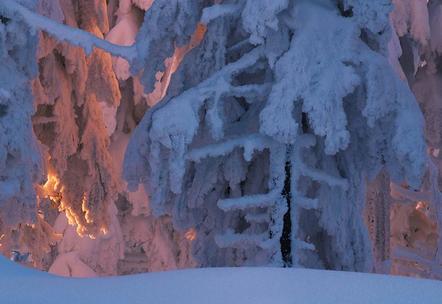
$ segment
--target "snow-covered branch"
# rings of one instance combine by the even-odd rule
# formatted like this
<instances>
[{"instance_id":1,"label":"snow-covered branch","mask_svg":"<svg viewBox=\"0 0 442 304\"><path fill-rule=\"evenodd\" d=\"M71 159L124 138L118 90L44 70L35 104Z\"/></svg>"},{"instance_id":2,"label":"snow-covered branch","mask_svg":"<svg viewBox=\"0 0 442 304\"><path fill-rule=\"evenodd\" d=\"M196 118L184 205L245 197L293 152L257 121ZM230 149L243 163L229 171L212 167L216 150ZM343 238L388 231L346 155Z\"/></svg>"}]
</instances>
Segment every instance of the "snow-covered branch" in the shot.
<instances>
[{"instance_id":1,"label":"snow-covered branch","mask_svg":"<svg viewBox=\"0 0 442 304\"><path fill-rule=\"evenodd\" d=\"M223 5L219 4L215 4L215 5L208 7L203 10L203 13L201 19L201 23L206 24L208 24L213 20L217 18L229 15L239 15L241 11L241 6L239 5L225 4Z\"/></svg>"},{"instance_id":2,"label":"snow-covered branch","mask_svg":"<svg viewBox=\"0 0 442 304\"><path fill-rule=\"evenodd\" d=\"M256 234L251 235L244 233L236 233L230 230L225 233L217 235L215 239L216 244L221 248L230 248L228 247L242 248L250 246L257 246L263 248L268 248L272 245L273 241L268 239L268 233Z\"/></svg>"},{"instance_id":3,"label":"snow-covered branch","mask_svg":"<svg viewBox=\"0 0 442 304\"><path fill-rule=\"evenodd\" d=\"M94 47L96 47L108 52L113 55L124 58L130 62L136 59L137 54L135 46L124 46L116 45L105 40L99 38L85 31L61 24L45 17L35 13L13 0L2 0L0 3L0 13L10 18L20 18L31 27L36 30L41 30L61 41L66 41L76 46L81 47L89 54L91 53Z\"/></svg>"},{"instance_id":4,"label":"snow-covered branch","mask_svg":"<svg viewBox=\"0 0 442 304\"><path fill-rule=\"evenodd\" d=\"M268 207L274 205L276 200L279 198L280 194L276 192L272 192L265 194L260 194L227 199L219 200L217 205L221 209L225 211L229 211L238 209L240 210L249 209L247 208Z\"/></svg>"},{"instance_id":5,"label":"snow-covered branch","mask_svg":"<svg viewBox=\"0 0 442 304\"><path fill-rule=\"evenodd\" d=\"M215 157L224 155L232 152L235 148L240 147L244 148L245 159L249 161L254 150L261 151L266 148L270 147L270 146L273 141L269 138L260 134L254 134L245 136L229 139L223 142L210 145L200 148L194 149L188 152L187 157L190 160L195 161L199 161L204 158L209 157Z\"/></svg>"}]
</instances>

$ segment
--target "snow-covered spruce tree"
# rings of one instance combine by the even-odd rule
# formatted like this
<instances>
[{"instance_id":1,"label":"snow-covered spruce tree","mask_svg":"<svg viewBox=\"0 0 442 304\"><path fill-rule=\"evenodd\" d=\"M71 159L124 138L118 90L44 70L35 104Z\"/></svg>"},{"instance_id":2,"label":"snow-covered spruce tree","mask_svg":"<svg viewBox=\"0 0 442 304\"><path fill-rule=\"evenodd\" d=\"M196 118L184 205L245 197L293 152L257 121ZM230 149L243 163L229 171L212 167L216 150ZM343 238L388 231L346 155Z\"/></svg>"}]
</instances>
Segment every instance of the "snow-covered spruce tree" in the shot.
<instances>
[{"instance_id":1,"label":"snow-covered spruce tree","mask_svg":"<svg viewBox=\"0 0 442 304\"><path fill-rule=\"evenodd\" d=\"M110 67L110 57L103 57L103 52L101 56L87 59L87 63L80 63L94 73L75 77L87 81L90 92L101 94L115 90L120 91L122 100L111 108L101 106L101 119L107 128L107 133L91 132L101 136L109 143L107 147L103 147L103 153L111 155L112 161L112 168L114 172L114 178L119 186L118 197L114 200L119 209L118 218L119 224L114 214L112 224L115 228L110 230L110 235L102 236L96 239L80 238L73 232L74 228L68 228L72 237L65 237L65 245L61 244L63 251L67 248L70 253L74 247L80 254L80 258L99 274L131 273L142 271L151 271L169 269L193 265L188 255L188 245L183 235L175 232L168 218L164 217L157 219L151 216L148 206L148 200L143 191L133 194L126 192L124 181L120 180L122 159L128 139L139 117L142 117L146 107L136 88L136 79L128 79L129 75L120 68L122 59L116 59L114 67L116 74L120 79L120 89L112 78L113 72ZM140 2L136 7L125 1L121 1L118 6L117 14L118 18L113 21L110 17L109 26L113 28L107 35L108 40L123 45L128 44L124 40L136 35L137 27L140 23L139 18L143 11L138 8L145 8ZM106 15L106 5L103 0L102 5L95 9L104 10L84 19L84 11L93 12L94 8L88 1L80 5L77 20L85 20L90 23L94 20L99 20L99 16ZM109 250L109 244L119 247L124 253L117 254L118 250ZM102 207L112 206L115 202L101 202ZM97 158L92 155L85 155L86 159L93 160ZM91 115L84 115L85 120L91 120ZM101 99L107 101L112 100L103 95ZM124 31L124 36L119 36L121 27ZM103 75L110 75L108 82ZM103 29L101 33L107 33L108 29ZM104 79L101 86L98 79ZM74 191L78 191L78 187L72 187ZM102 265L96 265L106 263L105 269ZM134 207L128 209L128 204ZM108 15L113 16L111 10ZM75 50L81 54L82 50ZM104 60L104 64L99 62Z\"/></svg>"},{"instance_id":2,"label":"snow-covered spruce tree","mask_svg":"<svg viewBox=\"0 0 442 304\"><path fill-rule=\"evenodd\" d=\"M115 127L112 119L120 101L120 93L117 80L112 70L111 55L95 49L88 57L83 50L64 43L59 43L43 34L40 40L38 57L40 65L39 77L34 81L34 94L36 98L37 111L33 120L36 134L40 141L47 149L48 175L49 179L40 196L51 205L56 205L61 212L56 221L48 219L49 223L63 236L58 247L57 257L50 271L68 274L59 269L63 268L76 270L73 265L83 261L99 274L116 274L117 260L122 257L123 243L114 205L119 189L109 151L109 136ZM89 32L100 37L109 30L104 2L99 1L94 4L89 1L63 1L59 19L72 27L80 27ZM51 178L58 179L59 186L50 187ZM100 238L97 242L90 240L91 236ZM106 239L98 237L107 234ZM87 247L95 247L93 251Z\"/></svg>"},{"instance_id":3,"label":"snow-covered spruce tree","mask_svg":"<svg viewBox=\"0 0 442 304\"><path fill-rule=\"evenodd\" d=\"M11 18L16 12L29 23L90 52L96 45L128 60L133 72L143 85L150 105L164 96L163 100L148 111L133 135L125 159L125 176L132 189L144 183L154 214L165 219L171 216L177 228L188 232L193 241L193 253L202 266L225 265L287 265L370 271L373 266L371 247L364 221L367 180L374 178L384 167L395 183L405 182L411 187L418 187L426 161L422 127L422 118L407 84L399 78L401 68L397 60L401 53L388 17L392 8L390 1L327 0L227 1L135 1L149 7L134 47L117 47L85 33L59 26L22 9L15 1L5 0L0 6ZM97 211L108 208L112 200L98 201L91 210L99 222L87 223L89 207L83 210L84 192L71 204L87 234L106 222L106 214ZM106 136L101 132L91 132L87 145L95 160L106 163ZM83 124L104 130L97 99L89 105L97 110L92 122L80 112L79 135L86 129ZM108 36L110 41L126 45L131 44L120 35L133 19L119 15L121 29ZM124 122L120 126L132 126L126 114L129 108L127 104L116 115ZM124 62L113 62L121 79L127 79ZM377 203L375 210L387 209L388 198ZM131 1L120 1L120 8L131 7ZM103 170L112 178L109 167L104 165ZM87 153L76 150L80 158ZM380 187L389 183L387 178Z\"/></svg>"},{"instance_id":4,"label":"snow-covered spruce tree","mask_svg":"<svg viewBox=\"0 0 442 304\"><path fill-rule=\"evenodd\" d=\"M419 192L411 191L402 185L393 184L392 191L395 204L393 208L392 225L392 248L393 272L398 274L437 278L442 278L441 262L442 230L442 197L439 189L442 185L439 177L442 167L439 153L442 147L440 130L441 120L441 70L440 65L442 45L441 33L442 23L442 3L438 1L394 1L396 8L392 15L392 22L397 33L402 51L400 59L400 63L403 70L403 76L408 82L418 100L426 121L425 136L428 147L427 172L422 186Z\"/></svg>"},{"instance_id":5,"label":"snow-covered spruce tree","mask_svg":"<svg viewBox=\"0 0 442 304\"><path fill-rule=\"evenodd\" d=\"M365 187L367 181L385 167L394 181L406 181L412 187L418 187L425 164L425 146L422 133L422 119L415 100L408 87L395 70L397 59L391 49L391 40L395 38L388 18L393 6L387 1L227 1L213 5L203 1L166 1L156 0L147 13L137 41L138 59L132 71L142 73L142 81L148 91L153 89L155 71L163 69L163 61L172 54L175 45L187 43L199 22L208 27L202 44L188 54L173 78L166 98L146 115L133 136L126 155L125 175L130 185L144 184L151 197L151 205L157 215L170 214L180 229L194 228L198 232L193 250L202 265L244 265L281 264L365 271L372 269L373 263L370 242L364 221Z\"/></svg>"},{"instance_id":6,"label":"snow-covered spruce tree","mask_svg":"<svg viewBox=\"0 0 442 304\"><path fill-rule=\"evenodd\" d=\"M17 250L23 235L19 233L19 229L31 230L41 222L36 212L37 199L33 184L43 181L43 166L40 150L33 132L31 119L34 109L31 87L31 80L37 74L37 64L34 56L37 46L37 35L23 20L6 16L0 12L0 58L1 62L0 69L0 212L1 250L6 251ZM30 8L35 8L35 1L28 1L22 4ZM42 247L48 244L42 243Z\"/></svg>"},{"instance_id":7,"label":"snow-covered spruce tree","mask_svg":"<svg viewBox=\"0 0 442 304\"><path fill-rule=\"evenodd\" d=\"M42 32L39 41L38 53L39 73L33 84L36 112L33 118L34 129L44 151L44 162L48 168L47 181L41 180L41 186L37 186L39 221L37 226L22 226L15 232L20 236L15 245L20 244L19 252L30 252L34 266L57 274L71 276L92 276L167 269L193 265L188 255L188 243L183 234L176 233L167 217L156 219L150 215L147 198L143 193L127 194L120 172L125 145L138 117L142 117L147 106L134 104L134 100L140 99L133 90L132 80L118 83L114 73L110 55L98 49L87 55L82 49L52 38ZM116 28L125 22L133 22L136 26L142 11L126 1L107 5L105 1L65 1L39 1L39 13L58 22L63 22L73 28L81 28L102 39L114 24ZM4 3L5 12L17 18L24 18L38 29L49 22L48 31L57 29L58 25L20 8L16 2ZM73 33L70 29L57 39L63 39ZM9 256L11 248L3 246L4 253ZM118 8L118 19L112 17ZM32 22L32 17L37 18L37 22ZM109 36L116 32L113 28ZM53 246L58 238L57 247Z\"/></svg>"}]
</instances>

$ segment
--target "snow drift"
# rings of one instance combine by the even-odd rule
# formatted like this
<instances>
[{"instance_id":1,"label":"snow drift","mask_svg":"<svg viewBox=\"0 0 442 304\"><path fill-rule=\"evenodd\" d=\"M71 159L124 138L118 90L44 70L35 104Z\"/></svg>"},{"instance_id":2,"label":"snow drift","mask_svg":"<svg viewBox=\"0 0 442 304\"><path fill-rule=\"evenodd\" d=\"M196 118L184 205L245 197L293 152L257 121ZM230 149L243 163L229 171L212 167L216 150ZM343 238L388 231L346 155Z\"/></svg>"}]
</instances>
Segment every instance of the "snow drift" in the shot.
<instances>
[{"instance_id":1,"label":"snow drift","mask_svg":"<svg viewBox=\"0 0 442 304\"><path fill-rule=\"evenodd\" d=\"M442 296L442 283L437 281L367 274L282 268L219 268L164 272L115 277L83 279L62 278L20 266L0 257L0 298L2 304L27 303L39 304L64 303L64 304L97 303L115 304L120 303L157 303L166 304L189 303L195 304L204 303L215 304L219 303L288 304L315 304L326 303L352 304L393 303L410 304L423 303L428 304L439 303Z\"/></svg>"}]
</instances>

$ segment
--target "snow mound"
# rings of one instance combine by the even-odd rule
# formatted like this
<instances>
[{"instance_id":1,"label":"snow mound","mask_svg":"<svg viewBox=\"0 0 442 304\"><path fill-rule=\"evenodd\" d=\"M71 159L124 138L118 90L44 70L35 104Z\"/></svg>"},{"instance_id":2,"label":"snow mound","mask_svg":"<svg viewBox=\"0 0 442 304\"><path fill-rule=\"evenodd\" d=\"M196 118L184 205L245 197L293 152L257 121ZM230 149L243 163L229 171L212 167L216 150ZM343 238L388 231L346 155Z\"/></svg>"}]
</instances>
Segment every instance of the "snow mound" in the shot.
<instances>
[{"instance_id":1,"label":"snow mound","mask_svg":"<svg viewBox=\"0 0 442 304\"><path fill-rule=\"evenodd\" d=\"M438 281L368 274L298 269L266 268L220 268L187 270L103 278L78 279L58 277L17 265L0 256L0 300L2 304L26 303L41 304L62 303L66 304L97 303L115 304L120 303L151 303L174 304L180 303L241 304L249 303L258 304L302 304L356 304L389 304L393 303L410 304L422 303L429 304L441 303L442 295L442 283Z\"/></svg>"}]
</instances>

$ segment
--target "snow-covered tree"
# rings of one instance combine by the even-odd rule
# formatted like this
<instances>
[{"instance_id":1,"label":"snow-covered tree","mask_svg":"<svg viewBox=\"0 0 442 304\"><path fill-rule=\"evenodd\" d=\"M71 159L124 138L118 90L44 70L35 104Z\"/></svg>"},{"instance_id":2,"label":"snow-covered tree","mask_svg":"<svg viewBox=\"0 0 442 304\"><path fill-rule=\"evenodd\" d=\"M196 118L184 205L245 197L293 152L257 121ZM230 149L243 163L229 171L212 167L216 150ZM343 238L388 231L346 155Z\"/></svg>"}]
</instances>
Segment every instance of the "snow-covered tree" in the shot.
<instances>
[{"instance_id":1,"label":"snow-covered tree","mask_svg":"<svg viewBox=\"0 0 442 304\"><path fill-rule=\"evenodd\" d=\"M191 39L191 30L200 22L208 28L200 46L188 54L173 78L166 98L146 115L133 136L126 155L126 177L130 184L144 183L151 196L151 204L157 214L171 214L177 226L183 229L194 227L198 233L193 252L203 265L283 264L354 270L371 270L373 261L369 239L363 217L366 182L385 167L394 179L418 187L425 163L425 146L422 134L422 119L415 100L407 85L394 70L389 45L394 36L388 17L392 8L388 1L271 1L231 1L209 6L201 2L155 1L148 12L137 40L139 56L133 72L142 70L144 87L151 90L155 81L152 70L161 69L165 58L172 55L173 45ZM152 34L150 22L160 24L159 29ZM179 10L178 21L173 18L172 9Z\"/></svg>"},{"instance_id":2,"label":"snow-covered tree","mask_svg":"<svg viewBox=\"0 0 442 304\"><path fill-rule=\"evenodd\" d=\"M27 110L27 118L16 118L16 122L26 120L30 125L24 125L32 131L32 124L41 147L44 161L35 159L35 165L45 165L47 172L46 180L34 177L25 193L33 200L29 214L35 216L37 206L39 215L37 223L30 226L31 222L24 215L14 217L24 225L4 225L3 243L13 243L2 247L3 252L8 255L12 249L31 253L33 265L58 274L78 276L105 275L146 270L156 270L193 265L187 253L184 233L176 234L167 218L155 219L149 214L147 196L142 192L133 194L127 193L120 174L123 155L128 136L135 125L136 116L141 117L147 107L134 104L132 81L119 83L113 69L112 57L107 53L96 49L87 55L83 49L50 37L44 32L39 36L38 51L36 47L35 28L48 23L47 29L57 30L58 24L32 13L11 0L1 8L15 20L26 17L31 26L25 29L33 39L21 39L22 43L35 43L22 60L38 57L39 74L32 83L34 107L30 93L31 85L29 79L37 74L27 75L28 105L30 109L17 107L19 111ZM115 22L119 25L121 20L114 20L112 12L108 17L106 1L39 1L37 8L41 13L54 21L63 22L71 27L63 30L83 29L82 35L108 45L103 39ZM23 148L33 137L10 133L8 140L21 138ZM131 264L131 251L145 258L139 259L142 265ZM119 16L125 16L126 12L123 3L119 6ZM23 173L32 174L36 169L24 168ZM139 9L134 14L141 15L143 11ZM38 19L33 24L30 15ZM129 201L135 206L128 210ZM142 217L147 225L139 224ZM34 192L33 182L36 186L37 196ZM4 207L3 212L13 212ZM132 266L126 270L127 262ZM35 106L35 114L30 121ZM121 230L120 222L125 224Z\"/></svg>"},{"instance_id":3,"label":"snow-covered tree","mask_svg":"<svg viewBox=\"0 0 442 304\"><path fill-rule=\"evenodd\" d=\"M34 184L43 181L43 166L40 150L33 132L31 119L34 109L31 87L31 81L37 74L37 64L34 56L37 46L37 34L31 31L30 26L22 20L8 17L0 12L0 56L2 64L0 66L0 190L0 220L2 235L2 250L16 250L20 242L20 233L8 234L3 233L23 222L23 229L31 229L30 224L35 223L38 219L36 210L37 200ZM35 8L33 1L28 1L25 5L29 8Z\"/></svg>"},{"instance_id":4,"label":"snow-covered tree","mask_svg":"<svg viewBox=\"0 0 442 304\"><path fill-rule=\"evenodd\" d=\"M437 278L442 278L441 259L440 250L442 243L442 215L440 185L439 175L442 169L439 154L441 148L440 135L440 109L441 105L440 76L441 41L440 30L442 26L442 3L438 1L415 1L394 1L397 9L392 13L392 22L398 35L402 52L399 61L403 70L403 74L415 94L425 118L425 136L428 148L427 167L425 178L422 186L419 192L411 191L402 185L393 185L392 192L395 202L392 219L392 244L393 272L401 274Z\"/></svg>"},{"instance_id":5,"label":"snow-covered tree","mask_svg":"<svg viewBox=\"0 0 442 304\"><path fill-rule=\"evenodd\" d=\"M11 163L12 173L23 172L30 186L20 193L38 202L43 215L33 229L40 232L41 243L52 244L59 238L52 271L69 275L68 269L76 264L74 275L115 274L195 265L192 257L202 266L278 265L379 272L389 271L390 245L390 202L422 196L433 209L440 208L437 180L438 169L426 154L423 117L411 89L416 93L427 122L426 138L433 156L438 158L437 122L438 78L440 7L439 1L339 0L188 0L59 1L39 1L40 15L32 12L30 1L1 0L0 15L26 28L21 35L10 35L7 48L22 41L32 44L24 66L36 52L35 30L42 30L37 55L40 73L33 83L36 113L32 122L41 146L35 145L30 119L33 111L29 83L35 73L26 74L26 84L17 89L22 93L28 90L25 144L36 147L31 159ZM6 190L14 179L8 174L4 176ZM40 167L47 167L47 179L41 179ZM1 98L7 100L11 90L5 89ZM9 113L22 113L26 108L22 106ZM406 218L415 211L413 207L405 211ZM16 170L17 165L28 164L21 172ZM20 56L10 60L20 63ZM37 196L31 185L37 185ZM391 182L393 198L389 195Z\"/></svg>"}]
</instances>

